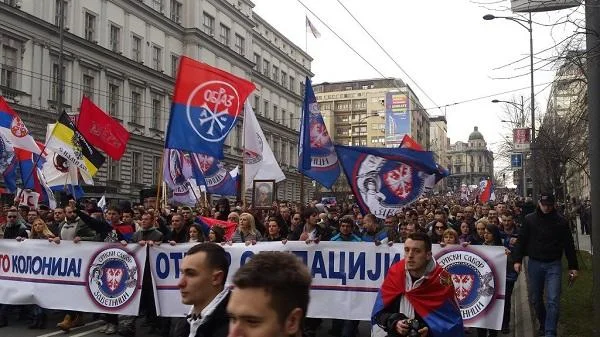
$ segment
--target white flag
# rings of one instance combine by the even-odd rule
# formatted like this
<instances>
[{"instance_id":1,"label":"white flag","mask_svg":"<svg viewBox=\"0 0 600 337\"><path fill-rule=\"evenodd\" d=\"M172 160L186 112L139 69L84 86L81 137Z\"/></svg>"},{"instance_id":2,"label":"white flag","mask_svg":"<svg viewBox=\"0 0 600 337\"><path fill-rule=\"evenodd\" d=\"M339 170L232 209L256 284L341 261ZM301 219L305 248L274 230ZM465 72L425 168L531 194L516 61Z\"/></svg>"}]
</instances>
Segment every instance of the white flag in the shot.
<instances>
[{"instance_id":1,"label":"white flag","mask_svg":"<svg viewBox=\"0 0 600 337\"><path fill-rule=\"evenodd\" d=\"M254 180L274 180L278 182L285 180L285 176L277 162L260 126L249 102L246 100L244 110L244 121L243 125L244 145L244 182L246 190L252 189Z\"/></svg>"},{"instance_id":2,"label":"white flag","mask_svg":"<svg viewBox=\"0 0 600 337\"><path fill-rule=\"evenodd\" d=\"M106 198L104 194L98 202L97 201L97 206L103 210L105 210L106 204Z\"/></svg>"},{"instance_id":3,"label":"white flag","mask_svg":"<svg viewBox=\"0 0 600 337\"><path fill-rule=\"evenodd\" d=\"M42 167L42 173L49 187L63 186L68 189L68 185L75 186L79 186L78 168L72 163L49 148L46 147L43 154L45 161ZM89 184L93 184L93 178L81 171L83 179ZM47 131L46 140L50 137L55 124L47 124Z\"/></svg>"},{"instance_id":4,"label":"white flag","mask_svg":"<svg viewBox=\"0 0 600 337\"><path fill-rule=\"evenodd\" d=\"M311 32L315 38L319 38L321 35L320 33L312 23L306 15L306 25L307 27Z\"/></svg>"}]
</instances>

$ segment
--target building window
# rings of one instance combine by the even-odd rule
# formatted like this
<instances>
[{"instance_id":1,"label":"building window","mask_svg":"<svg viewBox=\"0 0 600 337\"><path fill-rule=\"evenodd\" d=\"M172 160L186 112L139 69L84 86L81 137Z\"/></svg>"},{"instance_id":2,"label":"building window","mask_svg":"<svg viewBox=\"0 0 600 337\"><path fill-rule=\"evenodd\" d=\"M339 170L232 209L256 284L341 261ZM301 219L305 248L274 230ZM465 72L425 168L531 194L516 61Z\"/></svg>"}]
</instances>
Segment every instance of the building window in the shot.
<instances>
[{"instance_id":1,"label":"building window","mask_svg":"<svg viewBox=\"0 0 600 337\"><path fill-rule=\"evenodd\" d=\"M243 135L243 129L239 122L236 125L236 143L235 145L236 149L242 149Z\"/></svg>"},{"instance_id":2,"label":"building window","mask_svg":"<svg viewBox=\"0 0 600 337\"><path fill-rule=\"evenodd\" d=\"M203 18L203 32L211 36L214 36L214 22L215 24L214 17L213 17L205 12L204 11Z\"/></svg>"},{"instance_id":3,"label":"building window","mask_svg":"<svg viewBox=\"0 0 600 337\"><path fill-rule=\"evenodd\" d=\"M220 42L227 46L229 46L230 38L230 28L222 24L220 24Z\"/></svg>"},{"instance_id":4,"label":"building window","mask_svg":"<svg viewBox=\"0 0 600 337\"><path fill-rule=\"evenodd\" d=\"M151 126L152 128L160 130L161 123L161 119L162 105L163 99L161 95L157 94L152 94L152 115Z\"/></svg>"},{"instance_id":5,"label":"building window","mask_svg":"<svg viewBox=\"0 0 600 337\"><path fill-rule=\"evenodd\" d=\"M287 86L288 81L287 83L288 78L287 77L287 73L283 71L281 73L281 84L283 87L287 87Z\"/></svg>"},{"instance_id":6,"label":"building window","mask_svg":"<svg viewBox=\"0 0 600 337\"><path fill-rule=\"evenodd\" d=\"M263 115L268 118L270 117L269 103L266 99L264 102L264 108Z\"/></svg>"},{"instance_id":7,"label":"building window","mask_svg":"<svg viewBox=\"0 0 600 337\"><path fill-rule=\"evenodd\" d=\"M107 160L108 163L107 168L107 180L112 181L120 181L120 161L111 159L110 156Z\"/></svg>"},{"instance_id":8,"label":"building window","mask_svg":"<svg viewBox=\"0 0 600 337\"><path fill-rule=\"evenodd\" d=\"M257 95L255 95L254 98L253 111L254 109L255 113L259 114L258 110L260 106L260 97Z\"/></svg>"},{"instance_id":9,"label":"building window","mask_svg":"<svg viewBox=\"0 0 600 337\"><path fill-rule=\"evenodd\" d=\"M137 88L133 88L131 92L131 121L136 124L140 124L141 126L141 112L142 96L141 89Z\"/></svg>"},{"instance_id":10,"label":"building window","mask_svg":"<svg viewBox=\"0 0 600 337\"><path fill-rule=\"evenodd\" d=\"M295 80L293 76L289 76L289 89L294 92L295 92Z\"/></svg>"},{"instance_id":11,"label":"building window","mask_svg":"<svg viewBox=\"0 0 600 337\"><path fill-rule=\"evenodd\" d=\"M254 65L253 69L257 71L260 71L261 67L261 56L259 54L255 53L254 54L254 61L255 65Z\"/></svg>"},{"instance_id":12,"label":"building window","mask_svg":"<svg viewBox=\"0 0 600 337\"><path fill-rule=\"evenodd\" d=\"M60 18L61 8L60 9L61 2L64 7L63 14L63 26L66 27L68 26L67 20L68 16L67 14L68 12L68 1L66 0L56 0L55 3L55 24L56 26L60 26L60 21L59 23Z\"/></svg>"},{"instance_id":13,"label":"building window","mask_svg":"<svg viewBox=\"0 0 600 337\"><path fill-rule=\"evenodd\" d=\"M108 111L110 115L114 117L118 117L119 116L119 112L120 90L120 86L116 84L112 83L109 83L108 90Z\"/></svg>"},{"instance_id":14,"label":"building window","mask_svg":"<svg viewBox=\"0 0 600 337\"><path fill-rule=\"evenodd\" d=\"M290 119L289 126L290 128L295 129L296 121L294 117L294 113L292 112L290 112L290 114L289 121Z\"/></svg>"},{"instance_id":15,"label":"building window","mask_svg":"<svg viewBox=\"0 0 600 337\"><path fill-rule=\"evenodd\" d=\"M133 35L132 38L132 53L131 57L134 61L139 62L143 61L142 60L142 40L140 37Z\"/></svg>"},{"instance_id":16,"label":"building window","mask_svg":"<svg viewBox=\"0 0 600 337\"><path fill-rule=\"evenodd\" d=\"M279 81L279 68L277 66L273 65L273 74L272 79L277 82Z\"/></svg>"},{"instance_id":17,"label":"building window","mask_svg":"<svg viewBox=\"0 0 600 337\"><path fill-rule=\"evenodd\" d=\"M52 68L52 82L50 96L51 100L56 101L58 101L59 89L59 67L58 63L53 63ZM62 70L62 77L64 81L66 71L65 67L63 65ZM64 101L64 89L62 92L62 97Z\"/></svg>"},{"instance_id":18,"label":"building window","mask_svg":"<svg viewBox=\"0 0 600 337\"><path fill-rule=\"evenodd\" d=\"M242 56L245 55L245 40L241 35L237 34L235 34L235 51Z\"/></svg>"},{"instance_id":19,"label":"building window","mask_svg":"<svg viewBox=\"0 0 600 337\"><path fill-rule=\"evenodd\" d=\"M162 13L163 11L163 0L152 0L152 8L157 11Z\"/></svg>"},{"instance_id":20,"label":"building window","mask_svg":"<svg viewBox=\"0 0 600 337\"><path fill-rule=\"evenodd\" d=\"M175 0L171 0L170 5L171 3L170 10L171 10L170 15L171 20L177 23L181 23L181 16L182 4L179 2Z\"/></svg>"},{"instance_id":21,"label":"building window","mask_svg":"<svg viewBox=\"0 0 600 337\"><path fill-rule=\"evenodd\" d=\"M94 86L94 77L89 75L84 74L82 83L83 83L82 93L86 96L92 100L93 100Z\"/></svg>"},{"instance_id":22,"label":"building window","mask_svg":"<svg viewBox=\"0 0 600 337\"><path fill-rule=\"evenodd\" d=\"M142 153L138 152L132 152L131 174L131 182L134 183L141 184L142 182L143 161L143 157Z\"/></svg>"},{"instance_id":23,"label":"building window","mask_svg":"<svg viewBox=\"0 0 600 337\"><path fill-rule=\"evenodd\" d=\"M279 144L280 144L278 140L277 139L273 139L273 149L274 155L277 161L281 161L281 153Z\"/></svg>"},{"instance_id":24,"label":"building window","mask_svg":"<svg viewBox=\"0 0 600 337\"><path fill-rule=\"evenodd\" d=\"M161 156L153 156L153 168L152 181L152 185L157 185L161 183L160 178L160 170L162 158Z\"/></svg>"},{"instance_id":25,"label":"building window","mask_svg":"<svg viewBox=\"0 0 600 337\"><path fill-rule=\"evenodd\" d=\"M179 62L179 56L177 55L171 55L171 75L172 77L176 77L177 75L178 66Z\"/></svg>"},{"instance_id":26,"label":"building window","mask_svg":"<svg viewBox=\"0 0 600 337\"><path fill-rule=\"evenodd\" d=\"M158 71L162 71L162 49L158 46L153 46L152 51L152 67L153 69Z\"/></svg>"},{"instance_id":27,"label":"building window","mask_svg":"<svg viewBox=\"0 0 600 337\"><path fill-rule=\"evenodd\" d=\"M111 24L110 27L110 46L112 51L115 52L120 52L121 44L120 42L121 38L121 32L120 27Z\"/></svg>"},{"instance_id":28,"label":"building window","mask_svg":"<svg viewBox=\"0 0 600 337\"><path fill-rule=\"evenodd\" d=\"M266 60L263 60L263 75L268 76L269 76L270 70L270 62Z\"/></svg>"},{"instance_id":29,"label":"building window","mask_svg":"<svg viewBox=\"0 0 600 337\"><path fill-rule=\"evenodd\" d=\"M1 81L1 85L9 88L16 89L17 83L16 71L17 69L17 49L13 48L9 46L5 45L2 50L2 60Z\"/></svg>"},{"instance_id":30,"label":"building window","mask_svg":"<svg viewBox=\"0 0 600 337\"><path fill-rule=\"evenodd\" d=\"M96 42L96 16L90 13L86 12L85 15L85 29L84 33L85 39L89 41Z\"/></svg>"},{"instance_id":31,"label":"building window","mask_svg":"<svg viewBox=\"0 0 600 337\"><path fill-rule=\"evenodd\" d=\"M275 121L277 123L281 123L281 121L279 115L278 107L275 105L273 105L273 121Z\"/></svg>"}]
</instances>

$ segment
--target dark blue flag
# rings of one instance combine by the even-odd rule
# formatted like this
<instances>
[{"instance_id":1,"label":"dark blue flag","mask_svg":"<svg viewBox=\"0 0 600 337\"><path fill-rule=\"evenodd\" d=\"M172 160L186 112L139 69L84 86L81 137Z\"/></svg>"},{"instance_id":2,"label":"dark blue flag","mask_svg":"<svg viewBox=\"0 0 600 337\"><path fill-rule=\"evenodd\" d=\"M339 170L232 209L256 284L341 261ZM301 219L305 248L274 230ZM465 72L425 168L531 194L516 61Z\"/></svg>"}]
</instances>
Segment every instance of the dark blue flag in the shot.
<instances>
[{"instance_id":1,"label":"dark blue flag","mask_svg":"<svg viewBox=\"0 0 600 337\"><path fill-rule=\"evenodd\" d=\"M425 189L425 180L439 171L434 159L432 152L397 148L383 148L353 147L336 145L335 149L345 174L362 213L373 213L376 217L381 218L396 214L404 206L418 199Z\"/></svg>"},{"instance_id":2,"label":"dark blue flag","mask_svg":"<svg viewBox=\"0 0 600 337\"><path fill-rule=\"evenodd\" d=\"M312 87L310 79L307 76L306 80L305 93L301 123L299 145L299 171L306 176L311 178L326 187L330 189L337 179L340 174L340 170L337 156L335 152L333 143L329 135L318 106Z\"/></svg>"},{"instance_id":3,"label":"dark blue flag","mask_svg":"<svg viewBox=\"0 0 600 337\"><path fill-rule=\"evenodd\" d=\"M205 154L195 153L191 154L192 161L193 175L196 180L197 186L206 185L207 193L214 194L225 196L237 196L239 173L237 168L231 171L227 171L222 162L214 157Z\"/></svg>"}]
</instances>

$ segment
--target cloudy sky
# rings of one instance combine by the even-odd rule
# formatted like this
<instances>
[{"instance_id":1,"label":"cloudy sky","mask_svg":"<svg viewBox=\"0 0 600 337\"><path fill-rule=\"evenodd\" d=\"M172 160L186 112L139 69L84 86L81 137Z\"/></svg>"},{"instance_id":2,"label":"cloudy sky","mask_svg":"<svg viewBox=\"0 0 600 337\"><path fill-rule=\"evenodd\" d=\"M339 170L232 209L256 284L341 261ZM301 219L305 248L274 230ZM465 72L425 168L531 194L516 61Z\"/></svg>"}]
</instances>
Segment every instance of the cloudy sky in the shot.
<instances>
[{"instance_id":1,"label":"cloudy sky","mask_svg":"<svg viewBox=\"0 0 600 337\"><path fill-rule=\"evenodd\" d=\"M305 48L305 14L322 34L318 40L308 35L308 53L313 57L312 70L315 75L312 83L382 77L381 75L340 41L320 20L328 25L386 77L399 77L410 85L431 115L446 114L448 121L448 134L452 142L466 139L476 125L494 151L504 136L510 134L509 125L499 121L505 118L506 105L490 103L492 99L520 101L520 97L524 95L526 110L529 104L529 35L526 29L511 21L500 19L485 22L481 17L490 13L499 16L511 16L509 1L487 0L338 0L255 0L255 11L298 46ZM553 79L556 66L547 61L562 49L566 42L558 43L572 36L577 27L571 21L581 20L583 11L582 7L547 13L533 14L534 32L536 111L545 113L550 83ZM385 55L343 8L340 1L383 46L404 71Z\"/></svg>"}]
</instances>

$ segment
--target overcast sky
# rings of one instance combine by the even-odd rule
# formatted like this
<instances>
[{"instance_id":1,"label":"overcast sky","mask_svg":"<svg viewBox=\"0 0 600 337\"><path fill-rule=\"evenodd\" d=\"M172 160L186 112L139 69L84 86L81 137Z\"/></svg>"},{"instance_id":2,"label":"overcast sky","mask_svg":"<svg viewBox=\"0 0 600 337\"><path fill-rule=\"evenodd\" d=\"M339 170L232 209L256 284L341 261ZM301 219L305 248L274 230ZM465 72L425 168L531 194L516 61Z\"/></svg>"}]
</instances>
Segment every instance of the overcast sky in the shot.
<instances>
[{"instance_id":1,"label":"overcast sky","mask_svg":"<svg viewBox=\"0 0 600 337\"><path fill-rule=\"evenodd\" d=\"M481 18L489 12L498 16L511 16L509 1L485 0L474 1L456 0L340 0L381 44L395 60L425 92L419 89L372 41L336 0L256 0L255 11L298 46L305 49L305 14L322 34L320 39L308 35L308 52L314 59L312 63L313 83L382 77L377 72L347 47L319 21L319 17L387 77L399 77L410 85L426 108L442 106L486 96L490 97L480 99L439 109L428 109L430 115L446 114L448 121L448 134L452 143L458 140L466 141L474 126L478 126L491 149L495 150L504 135L510 134L509 125L499 121L504 118L505 105L490 103L493 98L501 100L519 100L524 95L526 108L529 104L529 32L514 22L501 19L485 21ZM536 69L545 64L544 59L557 54L557 48L551 48L558 42L572 35L577 28L571 23L552 25L565 20L567 15L573 20L582 19L583 7L533 15L533 21L548 26L534 25L534 53L550 48L535 57ZM536 85L536 111L545 112L549 93L548 83L553 80L555 67L548 65L534 72ZM524 60L498 70L493 69L520 59ZM301 5L301 1L317 15L312 14ZM496 77L515 77L511 79L492 79ZM513 92L501 93L521 89Z\"/></svg>"}]
</instances>

